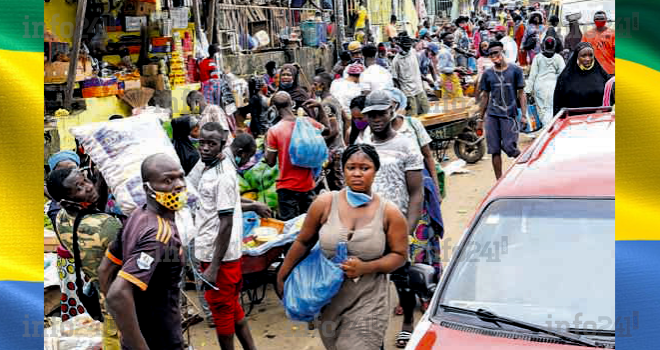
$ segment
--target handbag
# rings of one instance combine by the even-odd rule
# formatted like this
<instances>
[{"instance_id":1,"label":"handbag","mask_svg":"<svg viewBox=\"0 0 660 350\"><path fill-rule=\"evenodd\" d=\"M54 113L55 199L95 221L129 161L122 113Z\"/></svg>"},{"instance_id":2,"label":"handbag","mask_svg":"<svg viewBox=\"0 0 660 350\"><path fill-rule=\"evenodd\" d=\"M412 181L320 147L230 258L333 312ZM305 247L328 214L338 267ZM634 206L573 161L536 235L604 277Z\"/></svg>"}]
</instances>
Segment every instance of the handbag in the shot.
<instances>
[{"instance_id":1,"label":"handbag","mask_svg":"<svg viewBox=\"0 0 660 350\"><path fill-rule=\"evenodd\" d=\"M75 282L76 288L76 293L78 298L85 308L90 316L95 320L102 322L105 320L101 311L100 296L98 291L94 285L90 286L90 295L84 294L83 281L81 274L82 261L80 255L80 249L78 241L78 228L80 223L84 216L91 212L79 212L75 219L73 227L73 247L72 247L74 259L75 272L76 278Z\"/></svg>"}]
</instances>

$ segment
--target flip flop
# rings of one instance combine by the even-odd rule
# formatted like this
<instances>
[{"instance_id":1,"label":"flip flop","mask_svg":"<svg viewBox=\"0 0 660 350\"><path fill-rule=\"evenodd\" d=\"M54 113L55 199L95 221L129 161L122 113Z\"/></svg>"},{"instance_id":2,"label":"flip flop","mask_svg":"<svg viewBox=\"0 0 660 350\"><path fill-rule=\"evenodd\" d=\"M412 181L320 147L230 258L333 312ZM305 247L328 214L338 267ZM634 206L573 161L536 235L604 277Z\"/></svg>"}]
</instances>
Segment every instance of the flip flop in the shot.
<instances>
[{"instance_id":1,"label":"flip flop","mask_svg":"<svg viewBox=\"0 0 660 350\"><path fill-rule=\"evenodd\" d=\"M396 340L396 344L397 348L405 348L407 344L411 337L412 333L410 332L404 331L400 331L397 336Z\"/></svg>"}]
</instances>

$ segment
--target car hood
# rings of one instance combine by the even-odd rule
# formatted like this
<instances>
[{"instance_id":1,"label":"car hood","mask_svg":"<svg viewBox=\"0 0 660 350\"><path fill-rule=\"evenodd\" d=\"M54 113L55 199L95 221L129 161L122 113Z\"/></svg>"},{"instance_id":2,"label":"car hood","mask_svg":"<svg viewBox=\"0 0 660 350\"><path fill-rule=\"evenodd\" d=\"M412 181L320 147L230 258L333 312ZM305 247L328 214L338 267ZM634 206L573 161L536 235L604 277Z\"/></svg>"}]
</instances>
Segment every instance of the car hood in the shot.
<instances>
[{"instance_id":1,"label":"car hood","mask_svg":"<svg viewBox=\"0 0 660 350\"><path fill-rule=\"evenodd\" d=\"M571 350L594 349L589 347L561 344L544 343L536 341L521 339L510 339L503 336L496 336L479 334L479 331L473 332L472 329L477 330L479 328L465 327L465 330L452 329L424 320L417 326L426 330L418 333L416 328L416 334L419 338L414 336L406 350L480 350L484 349L495 350L533 350L537 349L550 350ZM526 337L521 334L521 338Z\"/></svg>"}]
</instances>

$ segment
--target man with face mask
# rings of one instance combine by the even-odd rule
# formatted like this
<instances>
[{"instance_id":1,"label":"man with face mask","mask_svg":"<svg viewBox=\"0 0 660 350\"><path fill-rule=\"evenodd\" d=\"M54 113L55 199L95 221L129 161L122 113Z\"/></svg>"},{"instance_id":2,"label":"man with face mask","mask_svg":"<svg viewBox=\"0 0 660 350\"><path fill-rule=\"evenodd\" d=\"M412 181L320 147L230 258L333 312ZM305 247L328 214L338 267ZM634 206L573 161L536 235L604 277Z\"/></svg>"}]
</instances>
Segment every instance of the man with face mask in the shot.
<instances>
[{"instance_id":1,"label":"man with face mask","mask_svg":"<svg viewBox=\"0 0 660 350\"><path fill-rule=\"evenodd\" d=\"M331 191L339 190L344 187L343 172L341 168L341 156L345 147L345 142L348 138L349 123L350 121L341 104L330 92L330 87L332 83L332 76L328 73L323 72L318 75L314 78L314 87L316 99L320 102L332 128L338 132L333 135L329 135L325 138L329 153L329 163L327 167L330 171L326 178Z\"/></svg>"},{"instance_id":2,"label":"man with face mask","mask_svg":"<svg viewBox=\"0 0 660 350\"><path fill-rule=\"evenodd\" d=\"M457 28L454 33L454 40L456 44L456 65L463 67L467 67L467 63L468 57L471 53L470 46L470 40L469 36L467 32L468 26L468 21L467 17L461 16L455 21L455 25L459 28Z\"/></svg>"},{"instance_id":3,"label":"man with face mask","mask_svg":"<svg viewBox=\"0 0 660 350\"><path fill-rule=\"evenodd\" d=\"M438 55L439 59L438 68L440 74L442 90L442 95L443 99L450 99L464 96L460 83L460 81L456 73L458 71L463 71L463 67L459 67L455 64L453 50L454 35L450 32L441 33L442 46Z\"/></svg>"},{"instance_id":4,"label":"man with face mask","mask_svg":"<svg viewBox=\"0 0 660 350\"><path fill-rule=\"evenodd\" d=\"M518 49L516 43L510 36L506 35L506 27L500 25L495 28L495 40L501 42L504 46L504 50L503 52L505 60L507 64L515 64L517 59Z\"/></svg>"},{"instance_id":5,"label":"man with face mask","mask_svg":"<svg viewBox=\"0 0 660 350\"><path fill-rule=\"evenodd\" d=\"M595 13L594 18L595 27L587 31L584 35L582 39L583 42L589 42L594 47L595 57L608 74L615 74L615 31L607 27L607 14L603 11L599 11Z\"/></svg>"},{"instance_id":6,"label":"man with face mask","mask_svg":"<svg viewBox=\"0 0 660 350\"><path fill-rule=\"evenodd\" d=\"M187 191L183 170L176 159L161 153L149 156L143 162L141 168L143 187L146 194L146 204L132 212L121 234L120 261L121 269L109 288L107 299L109 310L114 317L121 335L122 349L152 349L183 350L183 342L179 304L181 273L185 263L181 239L174 220L175 212L183 208L187 200Z\"/></svg>"},{"instance_id":7,"label":"man with face mask","mask_svg":"<svg viewBox=\"0 0 660 350\"><path fill-rule=\"evenodd\" d=\"M422 211L423 192L422 173L424 166L423 158L418 146L412 139L395 131L392 125L396 115L393 110L394 101L389 93L383 90L370 93L367 97L362 113L366 115L371 133L369 137L361 141L373 145L376 149L380 158L381 167L376 176L372 190L384 198L394 203L407 219L409 235L414 233ZM399 269L392 273L392 279L395 283L404 317L401 331L397 337L397 347L404 347L410 338L414 322L414 311L416 304L416 294L410 288L407 281L409 262Z\"/></svg>"},{"instance_id":8,"label":"man with face mask","mask_svg":"<svg viewBox=\"0 0 660 350\"><path fill-rule=\"evenodd\" d=\"M98 269L110 245L117 237L122 228L121 222L116 218L95 209L100 198L93 183L79 171L75 165L58 167L48 175L47 188L54 201L59 202L62 208L57 215L55 227L61 245L66 252L72 254L60 262L66 267L75 256L73 233L76 217L81 216L77 229L77 242L80 259L80 266L73 265L74 269L79 269L81 273L81 280L77 282L77 275L72 273L73 277L73 282L76 290L86 284L82 279L88 277L92 289L100 290ZM119 349L119 341L114 320L107 312L103 295L99 299L103 319L103 342L104 348L113 349ZM69 286L61 291L68 297L62 303L62 319L66 320L86 311L85 306L81 304L76 295L76 291ZM63 159L58 165L67 161ZM61 254L58 248L58 255L63 255Z\"/></svg>"},{"instance_id":9,"label":"man with face mask","mask_svg":"<svg viewBox=\"0 0 660 350\"><path fill-rule=\"evenodd\" d=\"M198 127L201 128L206 122L219 122L225 130L232 130L231 126L235 126L235 121L233 117L226 113L226 111L219 106L214 104L208 104L203 94L199 91L193 90L186 96L186 101L192 114L199 115ZM228 142L232 142L234 137L231 133L228 136Z\"/></svg>"},{"instance_id":10,"label":"man with face mask","mask_svg":"<svg viewBox=\"0 0 660 350\"><path fill-rule=\"evenodd\" d=\"M403 91L407 98L411 116L415 116L428 113L430 107L426 93L423 88L419 62L417 54L411 51L413 41L405 31L399 35L398 39L401 50L394 59L392 65L392 77L396 87Z\"/></svg>"},{"instance_id":11,"label":"man with face mask","mask_svg":"<svg viewBox=\"0 0 660 350\"><path fill-rule=\"evenodd\" d=\"M199 148L201 159L187 178L200 194L201 203L196 213L196 224L198 231L195 241L195 258L201 261L205 283L208 285L205 297L213 316L216 332L221 349L233 349L235 334L245 349L254 349L254 343L239 300L242 277L240 259L242 252L242 242L243 228L241 224L243 211L255 211L262 217L270 217L270 210L265 204L241 198L238 184L237 169L247 163L256 151L256 144L253 137L245 133L240 134L229 147L225 147L227 132L217 123L212 122L204 125L200 133Z\"/></svg>"}]
</instances>

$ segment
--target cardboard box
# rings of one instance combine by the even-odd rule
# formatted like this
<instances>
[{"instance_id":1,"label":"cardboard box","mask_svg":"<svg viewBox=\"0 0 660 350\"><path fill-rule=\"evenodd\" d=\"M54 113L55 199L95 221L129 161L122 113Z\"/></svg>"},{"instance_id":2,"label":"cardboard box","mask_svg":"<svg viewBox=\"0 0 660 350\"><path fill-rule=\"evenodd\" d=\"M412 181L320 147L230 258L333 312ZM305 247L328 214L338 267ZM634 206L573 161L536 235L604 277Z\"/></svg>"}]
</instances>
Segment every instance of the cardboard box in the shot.
<instances>
[{"instance_id":1,"label":"cardboard box","mask_svg":"<svg viewBox=\"0 0 660 350\"><path fill-rule=\"evenodd\" d=\"M145 16L125 16L124 19L124 31L127 32L139 32L142 26L143 25L147 25L147 17Z\"/></svg>"},{"instance_id":2,"label":"cardboard box","mask_svg":"<svg viewBox=\"0 0 660 350\"><path fill-rule=\"evenodd\" d=\"M142 76L154 76L158 74L159 68L157 64L151 64L143 66L142 71Z\"/></svg>"},{"instance_id":3,"label":"cardboard box","mask_svg":"<svg viewBox=\"0 0 660 350\"><path fill-rule=\"evenodd\" d=\"M69 62L44 62L44 83L66 83L69 66ZM77 68L76 78L75 81L82 81L89 77L91 77L93 73L91 63L88 59L83 64L82 60L79 60Z\"/></svg>"},{"instance_id":4,"label":"cardboard box","mask_svg":"<svg viewBox=\"0 0 660 350\"><path fill-rule=\"evenodd\" d=\"M130 16L149 16L151 13L156 12L156 4L154 0L154 2L150 2L135 0L127 0L124 4L123 10L123 14Z\"/></svg>"}]
</instances>

